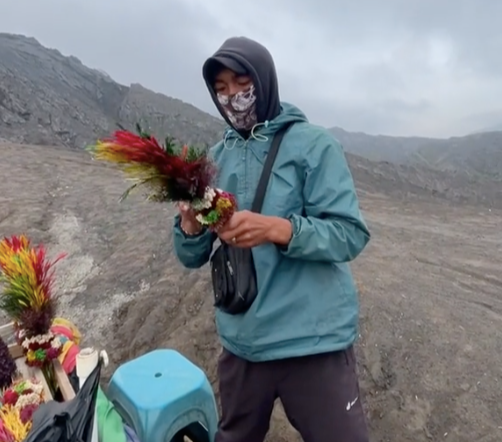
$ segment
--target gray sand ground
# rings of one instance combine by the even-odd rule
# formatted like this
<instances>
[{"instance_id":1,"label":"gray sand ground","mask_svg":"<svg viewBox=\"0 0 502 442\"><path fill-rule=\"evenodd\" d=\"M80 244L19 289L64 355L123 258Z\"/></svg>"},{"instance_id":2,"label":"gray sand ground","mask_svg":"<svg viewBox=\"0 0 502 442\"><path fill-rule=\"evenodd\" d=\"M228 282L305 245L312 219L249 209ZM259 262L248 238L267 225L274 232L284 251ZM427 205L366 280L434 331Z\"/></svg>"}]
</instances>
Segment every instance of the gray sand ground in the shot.
<instances>
[{"instance_id":1,"label":"gray sand ground","mask_svg":"<svg viewBox=\"0 0 502 442\"><path fill-rule=\"evenodd\" d=\"M403 200L365 191L360 197L373 235L373 242L353 267L361 292L361 337L358 344L359 368L374 442L417 442L428 441L467 442L498 442L502 440L502 278L498 272L502 253L502 212L493 210L420 200ZM58 288L61 314L76 322L89 343L106 348L112 358L112 366L157 347L174 347L204 368L213 383L219 346L215 335L207 267L197 272L189 272L181 268L171 252L170 230L173 210L168 207L144 202L138 197L120 205L116 202L125 186L120 174L88 159L85 154L56 148L24 147L7 144L0 146L0 235L25 233L49 245L51 253L64 251L70 254L58 267ZM298 440L278 407L275 414L269 440L294 442Z\"/></svg>"}]
</instances>

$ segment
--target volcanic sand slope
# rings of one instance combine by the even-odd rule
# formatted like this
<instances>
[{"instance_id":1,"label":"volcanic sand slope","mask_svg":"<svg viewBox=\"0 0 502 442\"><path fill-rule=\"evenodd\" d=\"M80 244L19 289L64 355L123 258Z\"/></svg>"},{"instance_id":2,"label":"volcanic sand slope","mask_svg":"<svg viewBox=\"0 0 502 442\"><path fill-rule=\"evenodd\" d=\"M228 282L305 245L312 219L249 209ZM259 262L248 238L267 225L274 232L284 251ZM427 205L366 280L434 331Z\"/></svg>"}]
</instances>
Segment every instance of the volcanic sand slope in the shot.
<instances>
[{"instance_id":1,"label":"volcanic sand slope","mask_svg":"<svg viewBox=\"0 0 502 442\"><path fill-rule=\"evenodd\" d=\"M105 73L85 66L75 57L62 55L58 50L46 48L33 38L0 32L0 138L19 143L43 145L62 145L73 148L80 148L100 137L108 135L120 123L130 129L139 120L155 133L159 131L161 135L169 134L186 142L209 143L219 139L224 126L224 122L180 100L156 93L137 84L126 86L117 83Z\"/></svg>"},{"instance_id":2,"label":"volcanic sand slope","mask_svg":"<svg viewBox=\"0 0 502 442\"><path fill-rule=\"evenodd\" d=\"M380 192L379 181L367 169L364 174L354 165L355 177L359 176L363 207L373 235L372 243L353 267L361 289L362 323L358 351L362 385L374 442L471 441L495 442L502 440L500 391L502 387L502 280L499 275L502 247L502 211L480 207L454 206L445 202L412 197L400 198L395 190L391 198ZM58 267L61 313L77 323L89 343L100 345L109 351L114 365L158 347L174 347L204 368L213 382L219 349L213 321L213 310L207 268L194 272L184 270L173 255L170 234L173 211L169 206L146 203L138 196L121 204L116 201L127 186L118 172L92 160L84 153L61 148L4 144L0 148L0 234L5 235L27 232L33 240L47 243L52 253L64 250L70 254ZM292 441L298 440L279 409L275 413L269 441ZM397 189L405 184L395 182Z\"/></svg>"},{"instance_id":3,"label":"volcanic sand slope","mask_svg":"<svg viewBox=\"0 0 502 442\"><path fill-rule=\"evenodd\" d=\"M453 137L446 139L439 139L419 137L397 137L381 135L369 135L364 133L348 132L340 128L336 127L329 129L344 146L347 151L373 161L389 161L395 163L426 167L441 171L448 171L458 173L465 176L482 180L486 178L502 180L502 131L483 132L460 137Z\"/></svg>"}]
</instances>

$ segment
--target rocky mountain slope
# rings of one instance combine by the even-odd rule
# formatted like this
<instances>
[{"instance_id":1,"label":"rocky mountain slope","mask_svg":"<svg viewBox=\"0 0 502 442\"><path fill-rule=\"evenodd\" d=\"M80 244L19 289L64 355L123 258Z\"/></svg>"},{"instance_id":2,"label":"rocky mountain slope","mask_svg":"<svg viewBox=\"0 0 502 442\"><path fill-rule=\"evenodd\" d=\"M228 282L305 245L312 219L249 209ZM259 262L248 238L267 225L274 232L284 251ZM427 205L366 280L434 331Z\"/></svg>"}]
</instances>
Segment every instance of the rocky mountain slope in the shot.
<instances>
[{"instance_id":1,"label":"rocky mountain slope","mask_svg":"<svg viewBox=\"0 0 502 442\"><path fill-rule=\"evenodd\" d=\"M474 134L463 137L454 137L447 139L434 139L419 137L408 137L374 136L362 133L351 133L339 128L330 128L331 132L341 141L347 151L374 161L385 161L402 164L423 166L437 170L464 174L474 177L502 180L502 131L486 132Z\"/></svg>"},{"instance_id":2,"label":"rocky mountain slope","mask_svg":"<svg viewBox=\"0 0 502 442\"><path fill-rule=\"evenodd\" d=\"M182 101L153 92L137 84L127 86L116 83L106 73L84 66L77 58L64 56L57 50L44 47L34 39L22 36L0 33L0 138L18 143L81 147L101 136L109 134L119 122L129 128L142 117L148 122L152 131L163 135L167 133L189 142L212 143L220 137L224 126L222 121ZM339 128L330 129L349 152L374 161L384 161L463 174L469 178L473 177L502 179L502 132L479 133L463 137L444 140L413 137L372 136L362 133L351 133Z\"/></svg>"},{"instance_id":3,"label":"rocky mountain slope","mask_svg":"<svg viewBox=\"0 0 502 442\"><path fill-rule=\"evenodd\" d=\"M220 138L224 126L222 121L186 103L149 90L137 84L126 86L117 83L104 73L84 66L77 58L64 56L56 50L46 48L32 38L0 33L0 139L24 144L55 145L79 148L101 136L107 135L115 128L117 122L129 127L142 118L149 123L153 132L162 135L168 133L188 142L211 143ZM410 162L406 160L426 148L425 139L415 138L370 137L364 134L354 134L334 129L335 134L344 145L347 151L378 160L392 158L394 163L385 162L375 163L356 156L348 155L351 167L361 189L365 187L372 191L379 190L406 198L409 193L427 197L431 195L456 201L467 201L495 206L502 200L497 186L493 183L480 183L465 171L445 174L423 166L425 162ZM492 155L484 157L480 154L474 159L478 162L468 161L469 167L488 167L494 164ZM473 140L485 135L472 135ZM377 152L387 152L383 156ZM494 144L494 153L498 147Z\"/></svg>"},{"instance_id":4,"label":"rocky mountain slope","mask_svg":"<svg viewBox=\"0 0 502 442\"><path fill-rule=\"evenodd\" d=\"M356 155L347 154L350 167L359 191L369 192L373 193L377 192L403 200L413 197L419 197L423 199L435 199L439 201L454 203L459 203L496 208L502 208L502 186L499 181L482 177L471 175L463 171L455 173L428 168L420 164L410 165L379 161L371 161Z\"/></svg>"},{"instance_id":5,"label":"rocky mountain slope","mask_svg":"<svg viewBox=\"0 0 502 442\"><path fill-rule=\"evenodd\" d=\"M99 137L107 135L117 127L116 122L129 128L141 118L145 117L154 132L161 130L188 142L209 143L221 136L223 122L182 101L155 93L139 85L124 86L117 83L104 73L84 66L77 58L63 56L58 50L45 48L34 39L16 35L0 33L0 138L20 143L44 145L61 145L80 148Z\"/></svg>"}]
</instances>

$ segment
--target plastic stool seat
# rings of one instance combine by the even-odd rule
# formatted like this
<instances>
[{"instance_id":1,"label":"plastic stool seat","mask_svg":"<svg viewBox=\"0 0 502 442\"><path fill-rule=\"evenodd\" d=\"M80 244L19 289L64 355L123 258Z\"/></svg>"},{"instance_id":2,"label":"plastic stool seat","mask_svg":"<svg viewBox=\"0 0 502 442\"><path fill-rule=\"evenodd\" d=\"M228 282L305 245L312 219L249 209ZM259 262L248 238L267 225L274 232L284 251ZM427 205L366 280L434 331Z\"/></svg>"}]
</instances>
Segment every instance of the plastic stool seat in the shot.
<instances>
[{"instance_id":1,"label":"plastic stool seat","mask_svg":"<svg viewBox=\"0 0 502 442\"><path fill-rule=\"evenodd\" d=\"M135 430L141 442L170 442L179 431L195 423L201 423L208 431L209 441L213 442L216 431L218 417L213 390L204 372L175 350L163 349L153 351L124 364L117 369L110 382L107 394L124 420Z\"/></svg>"}]
</instances>

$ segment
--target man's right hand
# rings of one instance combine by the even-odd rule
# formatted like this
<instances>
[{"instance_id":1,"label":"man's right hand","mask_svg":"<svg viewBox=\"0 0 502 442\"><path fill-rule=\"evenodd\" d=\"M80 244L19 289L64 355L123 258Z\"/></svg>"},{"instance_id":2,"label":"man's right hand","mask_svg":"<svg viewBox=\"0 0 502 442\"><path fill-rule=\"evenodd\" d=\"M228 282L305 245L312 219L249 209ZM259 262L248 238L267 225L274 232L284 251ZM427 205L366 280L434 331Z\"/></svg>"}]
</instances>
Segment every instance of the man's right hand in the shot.
<instances>
[{"instance_id":1,"label":"man's right hand","mask_svg":"<svg viewBox=\"0 0 502 442\"><path fill-rule=\"evenodd\" d=\"M182 202L178 203L178 208L181 219L180 220L180 226L184 233L188 235L196 235L202 231L203 227L196 219L195 214L193 210L189 204Z\"/></svg>"}]
</instances>

